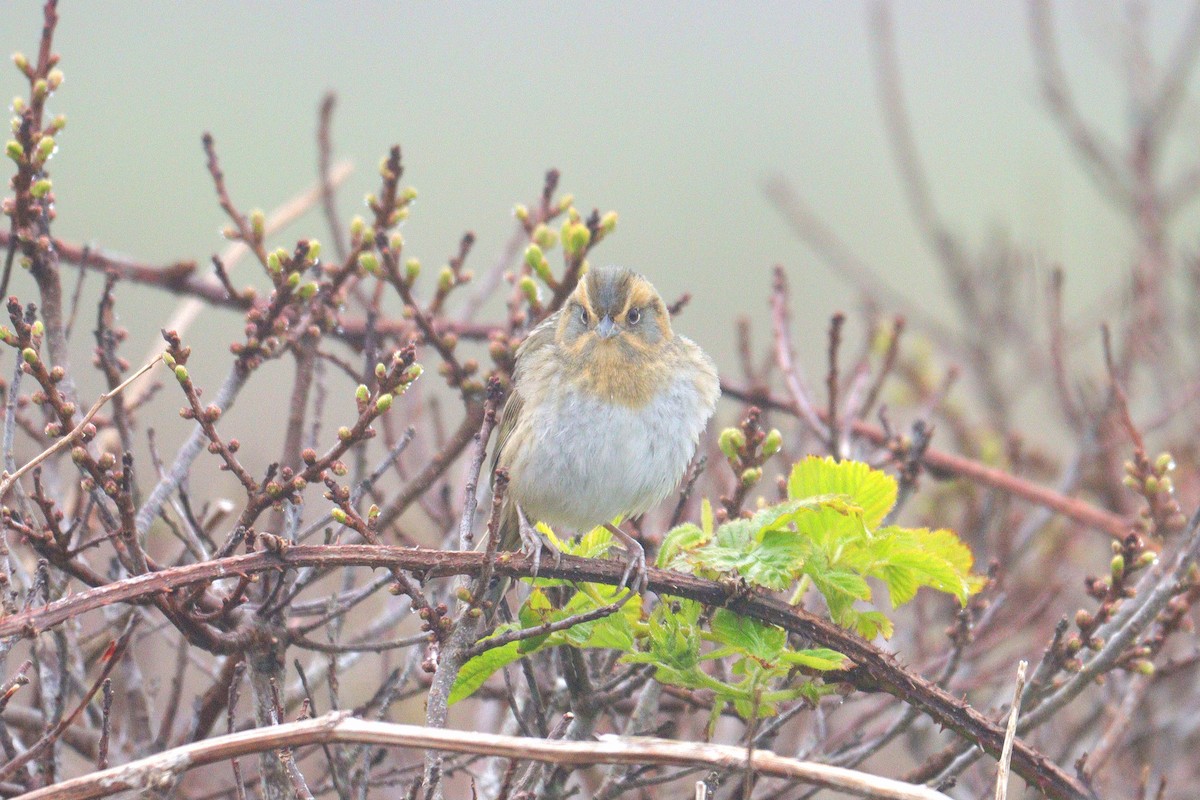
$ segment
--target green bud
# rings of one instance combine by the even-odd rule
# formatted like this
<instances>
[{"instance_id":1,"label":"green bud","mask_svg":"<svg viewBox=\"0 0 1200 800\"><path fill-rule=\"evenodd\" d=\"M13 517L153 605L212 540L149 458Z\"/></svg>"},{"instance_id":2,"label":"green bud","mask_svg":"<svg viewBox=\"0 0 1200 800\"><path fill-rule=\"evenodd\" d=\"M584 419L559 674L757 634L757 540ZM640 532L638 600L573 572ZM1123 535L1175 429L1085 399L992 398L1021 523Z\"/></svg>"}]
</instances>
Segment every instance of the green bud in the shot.
<instances>
[{"instance_id":1,"label":"green bud","mask_svg":"<svg viewBox=\"0 0 1200 800\"><path fill-rule=\"evenodd\" d=\"M52 186L51 180L43 178L37 181L30 186L30 194L36 198L43 198L50 193Z\"/></svg>"},{"instance_id":2,"label":"green bud","mask_svg":"<svg viewBox=\"0 0 1200 800\"><path fill-rule=\"evenodd\" d=\"M331 510L331 518L336 522L342 525L346 525L349 520L349 516L340 508L336 507Z\"/></svg>"},{"instance_id":3,"label":"green bud","mask_svg":"<svg viewBox=\"0 0 1200 800\"><path fill-rule=\"evenodd\" d=\"M417 198L418 194L417 190L414 187L410 186L405 188L400 192L399 201L406 204L411 202Z\"/></svg>"},{"instance_id":4,"label":"green bud","mask_svg":"<svg viewBox=\"0 0 1200 800\"><path fill-rule=\"evenodd\" d=\"M267 268L270 273L277 276L282 270L282 264L281 259L278 253L273 251L267 254Z\"/></svg>"},{"instance_id":5,"label":"green bud","mask_svg":"<svg viewBox=\"0 0 1200 800\"><path fill-rule=\"evenodd\" d=\"M302 300L309 300L317 293L319 286L317 282L309 282L299 287L296 295Z\"/></svg>"},{"instance_id":6,"label":"green bud","mask_svg":"<svg viewBox=\"0 0 1200 800\"><path fill-rule=\"evenodd\" d=\"M443 293L448 292L454 286L455 278L453 271L448 265L440 271L438 278L438 291Z\"/></svg>"},{"instance_id":7,"label":"green bud","mask_svg":"<svg viewBox=\"0 0 1200 800\"><path fill-rule=\"evenodd\" d=\"M386 376L387 372L386 366L382 363L377 363L374 369L374 373L378 379L382 379Z\"/></svg>"},{"instance_id":8,"label":"green bud","mask_svg":"<svg viewBox=\"0 0 1200 800\"><path fill-rule=\"evenodd\" d=\"M387 412L391 407L393 400L393 395L390 393L384 393L377 399L375 407L376 408L376 412L381 414Z\"/></svg>"},{"instance_id":9,"label":"green bud","mask_svg":"<svg viewBox=\"0 0 1200 800\"><path fill-rule=\"evenodd\" d=\"M557 207L559 212L567 211L571 208L574 201L574 196L571 194L566 194L561 197Z\"/></svg>"},{"instance_id":10,"label":"green bud","mask_svg":"<svg viewBox=\"0 0 1200 800\"><path fill-rule=\"evenodd\" d=\"M182 365L177 365L174 370L177 380L181 383L187 382L189 379L189 375L187 369Z\"/></svg>"},{"instance_id":11,"label":"green bud","mask_svg":"<svg viewBox=\"0 0 1200 800\"><path fill-rule=\"evenodd\" d=\"M1161 475L1169 471L1175 470L1175 463L1172 454L1168 452L1163 452L1156 459L1154 467L1156 472Z\"/></svg>"},{"instance_id":12,"label":"green bud","mask_svg":"<svg viewBox=\"0 0 1200 800\"><path fill-rule=\"evenodd\" d=\"M356 399L359 403L366 403L369 398L369 390L366 385L360 384L356 389L355 395Z\"/></svg>"},{"instance_id":13,"label":"green bud","mask_svg":"<svg viewBox=\"0 0 1200 800\"><path fill-rule=\"evenodd\" d=\"M362 240L363 244L369 247L373 246L376 240L376 233L374 228L368 227L363 231Z\"/></svg>"},{"instance_id":14,"label":"green bud","mask_svg":"<svg viewBox=\"0 0 1200 800\"><path fill-rule=\"evenodd\" d=\"M372 252L367 251L360 254L358 259L358 263L365 273L372 275L378 275L379 271L379 261L376 255Z\"/></svg>"},{"instance_id":15,"label":"green bud","mask_svg":"<svg viewBox=\"0 0 1200 800\"><path fill-rule=\"evenodd\" d=\"M532 269L536 270L539 263L545 260L543 251L539 245L535 244L531 244L525 249L524 259L527 265Z\"/></svg>"},{"instance_id":16,"label":"green bud","mask_svg":"<svg viewBox=\"0 0 1200 800\"><path fill-rule=\"evenodd\" d=\"M40 337L44 335L45 330L45 326L43 321L39 319L34 321L34 322L31 326L31 335L34 337Z\"/></svg>"},{"instance_id":17,"label":"green bud","mask_svg":"<svg viewBox=\"0 0 1200 800\"><path fill-rule=\"evenodd\" d=\"M1144 485L1145 493L1148 495L1157 494L1160 484L1158 477L1150 476L1145 479Z\"/></svg>"},{"instance_id":18,"label":"green bud","mask_svg":"<svg viewBox=\"0 0 1200 800\"><path fill-rule=\"evenodd\" d=\"M586 226L581 223L570 223L564 226L562 239L564 250L570 255L575 255L584 251L590 242L591 236L590 232Z\"/></svg>"},{"instance_id":19,"label":"green bud","mask_svg":"<svg viewBox=\"0 0 1200 800\"><path fill-rule=\"evenodd\" d=\"M406 371L403 379L407 383L411 383L418 379L423 373L423 367L419 364L412 364Z\"/></svg>"},{"instance_id":20,"label":"green bud","mask_svg":"<svg viewBox=\"0 0 1200 800\"><path fill-rule=\"evenodd\" d=\"M9 140L6 145L6 153L9 158L15 162L19 162L23 160L24 156L24 150L21 144L14 140Z\"/></svg>"},{"instance_id":21,"label":"green bud","mask_svg":"<svg viewBox=\"0 0 1200 800\"><path fill-rule=\"evenodd\" d=\"M538 301L538 291L536 283L528 276L523 276L519 282L519 287L529 305L535 305Z\"/></svg>"},{"instance_id":22,"label":"green bud","mask_svg":"<svg viewBox=\"0 0 1200 800\"><path fill-rule=\"evenodd\" d=\"M261 240L265 233L265 213L260 209L254 209L250 215L250 224L255 238Z\"/></svg>"},{"instance_id":23,"label":"green bud","mask_svg":"<svg viewBox=\"0 0 1200 800\"><path fill-rule=\"evenodd\" d=\"M403 248L405 242L402 234L395 232L390 235L388 243L389 249L394 253L399 253Z\"/></svg>"},{"instance_id":24,"label":"green bud","mask_svg":"<svg viewBox=\"0 0 1200 800\"><path fill-rule=\"evenodd\" d=\"M81 446L77 446L72 449L71 456L74 463L79 464L84 463L88 455L87 450Z\"/></svg>"},{"instance_id":25,"label":"green bud","mask_svg":"<svg viewBox=\"0 0 1200 800\"><path fill-rule=\"evenodd\" d=\"M369 508L367 514L368 520L373 521L379 518L381 511L380 507L376 504L372 504Z\"/></svg>"},{"instance_id":26,"label":"green bud","mask_svg":"<svg viewBox=\"0 0 1200 800\"><path fill-rule=\"evenodd\" d=\"M32 93L34 98L38 100L44 100L47 96L49 92L49 85L45 79L38 79L33 86Z\"/></svg>"},{"instance_id":27,"label":"green bud","mask_svg":"<svg viewBox=\"0 0 1200 800\"><path fill-rule=\"evenodd\" d=\"M352 237L357 238L362 235L365 227L365 222L361 216L356 216L351 219L349 229Z\"/></svg>"},{"instance_id":28,"label":"green bud","mask_svg":"<svg viewBox=\"0 0 1200 800\"><path fill-rule=\"evenodd\" d=\"M176 365L176 361L174 357L168 352L163 351L162 360L168 367L173 369Z\"/></svg>"},{"instance_id":29,"label":"green bud","mask_svg":"<svg viewBox=\"0 0 1200 800\"><path fill-rule=\"evenodd\" d=\"M1151 551L1146 551L1139 555L1135 563L1136 568L1140 569L1148 567L1156 562L1158 557L1157 554Z\"/></svg>"},{"instance_id":30,"label":"green bud","mask_svg":"<svg viewBox=\"0 0 1200 800\"><path fill-rule=\"evenodd\" d=\"M56 140L51 136L43 136L38 142L37 148L39 159L44 162L52 156L56 147Z\"/></svg>"},{"instance_id":31,"label":"green bud","mask_svg":"<svg viewBox=\"0 0 1200 800\"><path fill-rule=\"evenodd\" d=\"M1132 661L1131 668L1138 673L1145 676L1153 676L1156 670L1155 665L1151 662L1147 660Z\"/></svg>"},{"instance_id":32,"label":"green bud","mask_svg":"<svg viewBox=\"0 0 1200 800\"><path fill-rule=\"evenodd\" d=\"M420 260L414 257L406 260L405 265L405 273L407 282L411 284L415 282L420 273L421 267Z\"/></svg>"},{"instance_id":33,"label":"green bud","mask_svg":"<svg viewBox=\"0 0 1200 800\"><path fill-rule=\"evenodd\" d=\"M65 129L67 122L67 117L63 113L55 116L51 123L52 130L56 133L60 132Z\"/></svg>"},{"instance_id":34,"label":"green bud","mask_svg":"<svg viewBox=\"0 0 1200 800\"><path fill-rule=\"evenodd\" d=\"M27 57L22 53L16 52L12 55L12 59L17 68L23 72L27 72L29 68L29 63Z\"/></svg>"},{"instance_id":35,"label":"green bud","mask_svg":"<svg viewBox=\"0 0 1200 800\"><path fill-rule=\"evenodd\" d=\"M49 73L47 77L48 84L51 91L57 90L61 85L65 77L63 71L56 68Z\"/></svg>"},{"instance_id":36,"label":"green bud","mask_svg":"<svg viewBox=\"0 0 1200 800\"><path fill-rule=\"evenodd\" d=\"M742 472L741 479L743 486L752 486L762 479L763 472L761 468L747 468Z\"/></svg>"},{"instance_id":37,"label":"green bud","mask_svg":"<svg viewBox=\"0 0 1200 800\"><path fill-rule=\"evenodd\" d=\"M777 429L772 429L767 435L763 441L762 446L762 452L764 456L768 457L773 455L781 449L782 443L782 433Z\"/></svg>"},{"instance_id":38,"label":"green bud","mask_svg":"<svg viewBox=\"0 0 1200 800\"><path fill-rule=\"evenodd\" d=\"M11 105L13 112L18 115L22 114L26 107L24 98L18 95L13 98Z\"/></svg>"},{"instance_id":39,"label":"green bud","mask_svg":"<svg viewBox=\"0 0 1200 800\"><path fill-rule=\"evenodd\" d=\"M338 429L337 435L340 441L347 441L352 438L353 432L349 427L343 426Z\"/></svg>"},{"instance_id":40,"label":"green bud","mask_svg":"<svg viewBox=\"0 0 1200 800\"><path fill-rule=\"evenodd\" d=\"M1121 555L1115 555L1111 561L1110 566L1110 573L1114 582L1118 582L1123 575L1125 570L1125 558Z\"/></svg>"},{"instance_id":41,"label":"green bud","mask_svg":"<svg viewBox=\"0 0 1200 800\"><path fill-rule=\"evenodd\" d=\"M600 234L606 236L614 230L618 221L618 214L614 211L610 211L601 216L599 227Z\"/></svg>"},{"instance_id":42,"label":"green bud","mask_svg":"<svg viewBox=\"0 0 1200 800\"><path fill-rule=\"evenodd\" d=\"M524 204L518 204L514 206L513 212L515 217L522 222L527 222L529 215L529 210Z\"/></svg>"},{"instance_id":43,"label":"green bud","mask_svg":"<svg viewBox=\"0 0 1200 800\"><path fill-rule=\"evenodd\" d=\"M744 434L740 429L731 427L723 430L719 436L718 444L721 450L724 455L731 460L737 458L741 450L745 447L746 441Z\"/></svg>"},{"instance_id":44,"label":"green bud","mask_svg":"<svg viewBox=\"0 0 1200 800\"><path fill-rule=\"evenodd\" d=\"M317 240L313 239L308 241L308 245L307 256L309 260L314 262L318 260L321 252L321 243Z\"/></svg>"},{"instance_id":45,"label":"green bud","mask_svg":"<svg viewBox=\"0 0 1200 800\"><path fill-rule=\"evenodd\" d=\"M299 286L301 279L300 272L294 272L289 274L286 283L287 287L294 290Z\"/></svg>"},{"instance_id":46,"label":"green bud","mask_svg":"<svg viewBox=\"0 0 1200 800\"><path fill-rule=\"evenodd\" d=\"M37 363L38 359L37 352L32 348L25 348L22 352L22 359L28 364L32 365Z\"/></svg>"},{"instance_id":47,"label":"green bud","mask_svg":"<svg viewBox=\"0 0 1200 800\"><path fill-rule=\"evenodd\" d=\"M543 224L539 224L532 233L532 240L545 251L552 249L556 246L559 240L558 233L547 226Z\"/></svg>"}]
</instances>

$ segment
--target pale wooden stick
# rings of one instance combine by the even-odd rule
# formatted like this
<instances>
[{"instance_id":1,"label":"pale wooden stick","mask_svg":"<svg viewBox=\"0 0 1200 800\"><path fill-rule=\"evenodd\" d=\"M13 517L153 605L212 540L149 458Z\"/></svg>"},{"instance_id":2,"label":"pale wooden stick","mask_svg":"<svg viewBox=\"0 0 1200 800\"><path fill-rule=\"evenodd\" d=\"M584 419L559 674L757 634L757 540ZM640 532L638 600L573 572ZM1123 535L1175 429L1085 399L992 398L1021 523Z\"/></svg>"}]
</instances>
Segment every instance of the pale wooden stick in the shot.
<instances>
[{"instance_id":1,"label":"pale wooden stick","mask_svg":"<svg viewBox=\"0 0 1200 800\"><path fill-rule=\"evenodd\" d=\"M88 424L106 403L144 375L162 359L162 353L156 355L118 386L100 395L79 423L69 432L10 475L5 471L0 482L0 498L6 495L19 478L27 472L51 456L65 448L75 441L82 432L84 426Z\"/></svg>"},{"instance_id":2,"label":"pale wooden stick","mask_svg":"<svg viewBox=\"0 0 1200 800\"><path fill-rule=\"evenodd\" d=\"M1021 660L1018 665L1017 675L1007 729L998 766L995 800L1006 800L1010 765L1012 750L1016 732L1021 700L1026 680L1027 661Z\"/></svg>"},{"instance_id":3,"label":"pale wooden stick","mask_svg":"<svg viewBox=\"0 0 1200 800\"><path fill-rule=\"evenodd\" d=\"M570 765L621 764L692 766L744 769L748 758L746 748L648 737L599 736L598 741L551 740L362 720L349 716L347 712L334 712L318 718L244 731L188 744L119 766L85 775L20 795L18 800L87 800L131 790L143 792L173 784L183 773L195 767L266 750L342 742L449 751ZM749 765L761 774L793 779L876 800L951 800L947 795L925 786L906 783L853 770L788 758L765 750L755 750Z\"/></svg>"}]
</instances>

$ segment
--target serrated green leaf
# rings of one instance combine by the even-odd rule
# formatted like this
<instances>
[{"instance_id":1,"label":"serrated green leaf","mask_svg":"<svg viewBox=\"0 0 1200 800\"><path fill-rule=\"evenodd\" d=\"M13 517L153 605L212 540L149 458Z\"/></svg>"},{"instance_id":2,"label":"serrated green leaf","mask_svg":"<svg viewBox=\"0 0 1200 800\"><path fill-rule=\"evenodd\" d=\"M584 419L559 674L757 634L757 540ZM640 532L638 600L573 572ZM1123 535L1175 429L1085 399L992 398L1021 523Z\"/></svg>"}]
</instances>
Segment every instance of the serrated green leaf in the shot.
<instances>
[{"instance_id":1,"label":"serrated green leaf","mask_svg":"<svg viewBox=\"0 0 1200 800\"><path fill-rule=\"evenodd\" d=\"M801 499L827 495L843 495L849 497L852 503L862 509L863 521L867 527L873 529L879 525L896 502L897 486L895 480L882 471L873 469L865 463L853 461L836 461L827 457L810 456L795 465L788 480L788 494L791 499Z\"/></svg>"},{"instance_id":2,"label":"serrated green leaf","mask_svg":"<svg viewBox=\"0 0 1200 800\"><path fill-rule=\"evenodd\" d=\"M459 671L449 696L448 701L451 705L469 696L479 689L491 675L505 666L520 659L519 642L511 642L505 645L488 650L466 662Z\"/></svg>"},{"instance_id":3,"label":"serrated green leaf","mask_svg":"<svg viewBox=\"0 0 1200 800\"><path fill-rule=\"evenodd\" d=\"M710 535L705 533L703 529L693 523L685 523L674 528L665 535L656 560L656 565L660 568L672 568L677 560L682 554L701 546L709 540Z\"/></svg>"},{"instance_id":4,"label":"serrated green leaf","mask_svg":"<svg viewBox=\"0 0 1200 800\"><path fill-rule=\"evenodd\" d=\"M786 651L782 653L781 658L785 663L822 671L847 668L850 662L845 656L838 652L827 648L815 648L797 651Z\"/></svg>"},{"instance_id":5,"label":"serrated green leaf","mask_svg":"<svg viewBox=\"0 0 1200 800\"><path fill-rule=\"evenodd\" d=\"M722 608L716 611L710 625L711 632L721 644L731 647L768 665L776 660L786 645L787 635L783 629L765 624Z\"/></svg>"}]
</instances>

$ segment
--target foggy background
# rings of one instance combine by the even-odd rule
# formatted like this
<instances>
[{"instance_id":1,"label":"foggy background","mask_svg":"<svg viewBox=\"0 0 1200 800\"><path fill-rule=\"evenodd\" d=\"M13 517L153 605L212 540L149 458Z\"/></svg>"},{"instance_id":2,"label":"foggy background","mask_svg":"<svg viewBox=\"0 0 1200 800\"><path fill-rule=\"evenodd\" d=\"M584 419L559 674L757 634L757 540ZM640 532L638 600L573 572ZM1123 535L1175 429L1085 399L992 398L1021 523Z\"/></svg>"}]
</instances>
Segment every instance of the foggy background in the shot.
<instances>
[{"instance_id":1,"label":"foggy background","mask_svg":"<svg viewBox=\"0 0 1200 800\"><path fill-rule=\"evenodd\" d=\"M506 4L218 2L63 2L56 44L67 79L49 106L70 119L50 168L59 202L56 235L158 264L192 258L202 265L223 248L222 216L199 147L202 131L213 132L235 204L269 210L314 182L316 109L325 91L339 97L333 129L336 158L352 160L358 169L339 193L344 221L377 186L376 166L392 142L403 145L406 179L421 192L405 229L406 251L434 269L453 253L464 230L479 235L469 266L483 273L512 232L511 206L536 199L545 169L556 166L581 209L618 210L621 224L592 260L624 264L648 274L668 300L694 292L678 327L732 368L731 321L737 313L765 316L770 264L785 263L802 304L794 328L810 375L820 374L829 315L849 311L851 343L862 328L853 288L797 239L763 192L764 181L782 176L853 250L924 310L938 316L945 292L934 260L912 222L881 121L866 4L855 2ZM1038 265L1028 288L1029 313L1042 315L1045 275L1058 262L1066 268L1068 312L1086 308L1089 299L1123 289L1134 247L1127 222L1101 199L1045 110L1035 79L1025 3L909 1L892 6L907 109L939 212L979 251L1006 234ZM1118 141L1128 126L1122 41L1127 6L1116 2L1061 2L1053 9L1064 62L1079 107ZM134 334L125 355L136 361L178 300L170 295L124 284L116 310ZM35 55L42 4L25 0L0 10L0 48ZM222 354L200 378L214 381L224 374L226 348L240 327L236 315L213 310L188 338ZM1149 4L1150 51L1161 65L1179 35L1186 3ZM300 237L330 238L318 210L269 242L288 248ZM1179 153L1195 153L1200 140L1197 106L1188 101L1174 146ZM14 68L0 70L6 97L27 89ZM1177 241L1192 244L1195 213L1175 219ZM31 279L19 274L11 288L25 300L33 297ZM238 286L258 278L244 262L233 276ZM92 274L84 298L95 298L102 280ZM92 344L87 335L74 337L82 360ZM95 304L80 311L90 326Z\"/></svg>"}]
</instances>

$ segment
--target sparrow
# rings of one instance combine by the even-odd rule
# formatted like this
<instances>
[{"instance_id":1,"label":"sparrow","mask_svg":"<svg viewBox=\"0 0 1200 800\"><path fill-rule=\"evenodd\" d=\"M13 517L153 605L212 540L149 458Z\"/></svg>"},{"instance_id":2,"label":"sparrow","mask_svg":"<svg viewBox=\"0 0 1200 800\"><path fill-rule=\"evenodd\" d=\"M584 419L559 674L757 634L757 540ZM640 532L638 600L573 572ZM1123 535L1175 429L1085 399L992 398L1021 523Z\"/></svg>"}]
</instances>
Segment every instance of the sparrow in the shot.
<instances>
[{"instance_id":1,"label":"sparrow","mask_svg":"<svg viewBox=\"0 0 1200 800\"><path fill-rule=\"evenodd\" d=\"M536 573L543 543L530 521L582 533L604 525L625 547L629 560L620 586L645 587L646 563L642 545L613 524L614 520L641 515L674 492L687 468L721 392L715 365L697 344L673 331L668 309L653 285L631 269L607 266L588 269L563 307L536 326L517 350L511 390L501 415L491 469L505 468L509 480L500 519L497 550L516 550L522 543L532 554Z\"/></svg>"}]
</instances>

